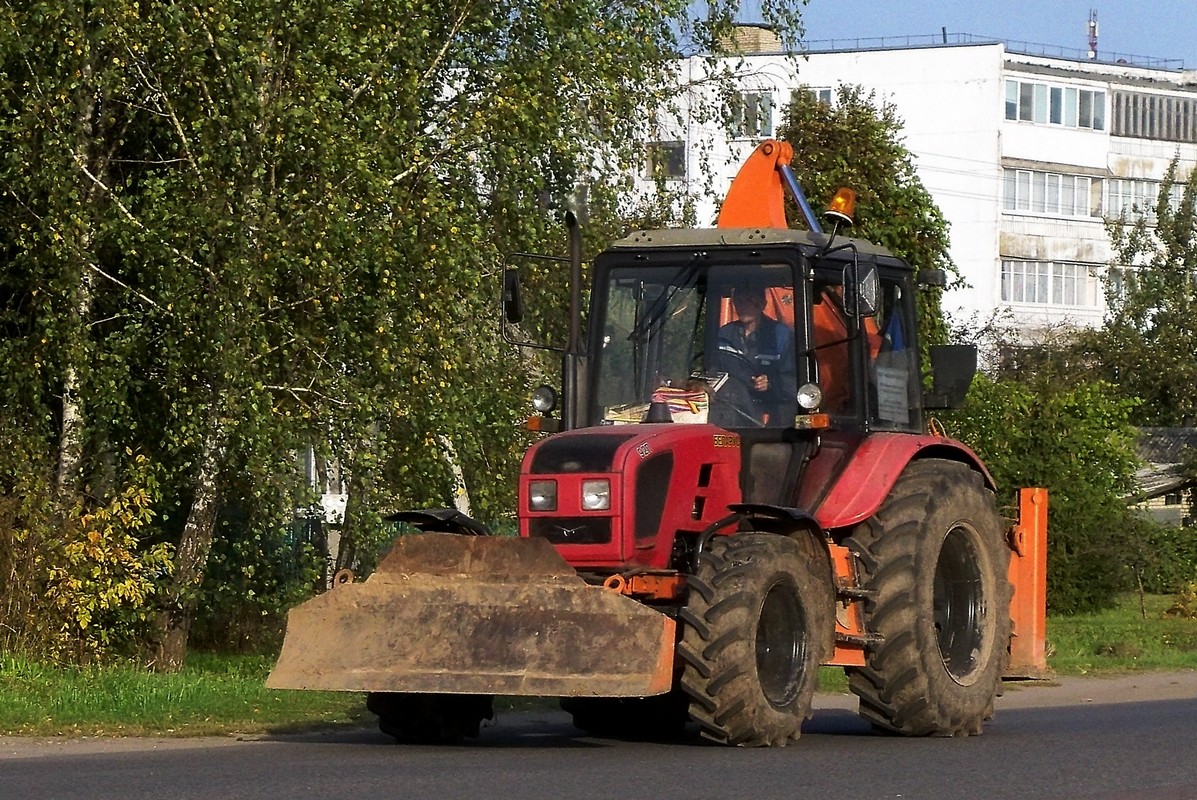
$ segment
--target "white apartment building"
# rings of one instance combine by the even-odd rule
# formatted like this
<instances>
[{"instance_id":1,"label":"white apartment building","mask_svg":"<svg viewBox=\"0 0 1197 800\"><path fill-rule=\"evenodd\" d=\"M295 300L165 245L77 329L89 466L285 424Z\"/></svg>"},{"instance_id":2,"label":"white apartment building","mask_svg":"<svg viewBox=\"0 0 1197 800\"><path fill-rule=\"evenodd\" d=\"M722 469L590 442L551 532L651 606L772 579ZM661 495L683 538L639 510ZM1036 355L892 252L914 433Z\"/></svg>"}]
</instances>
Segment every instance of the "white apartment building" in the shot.
<instances>
[{"instance_id":1,"label":"white apartment building","mask_svg":"<svg viewBox=\"0 0 1197 800\"><path fill-rule=\"evenodd\" d=\"M960 36L931 40L857 40L848 48L810 43L808 55L795 59L780 53L770 32L754 29L741 49L746 54L735 69L744 104L734 137L719 125L700 123L683 112L677 124L658 127L647 170L664 171L676 185L698 198L699 225L713 224L716 204L742 161L760 139L773 135L793 91L809 90L831 103L840 84L860 85L893 105L904 124L904 143L914 156L920 178L950 223L951 254L969 287L950 290L943 306L957 320L986 319L995 311L1006 311L1028 333L1048 325L1101 323L1105 304L1102 279L1112 262L1104 219L1151 209L1170 160L1179 153L1182 177L1197 165L1197 71L1183 71L1166 62L1089 60L1084 53L1032 54L1032 46ZM690 80L703 69L698 59L683 63L683 75ZM702 195L704 174L712 174L711 195Z\"/></svg>"}]
</instances>

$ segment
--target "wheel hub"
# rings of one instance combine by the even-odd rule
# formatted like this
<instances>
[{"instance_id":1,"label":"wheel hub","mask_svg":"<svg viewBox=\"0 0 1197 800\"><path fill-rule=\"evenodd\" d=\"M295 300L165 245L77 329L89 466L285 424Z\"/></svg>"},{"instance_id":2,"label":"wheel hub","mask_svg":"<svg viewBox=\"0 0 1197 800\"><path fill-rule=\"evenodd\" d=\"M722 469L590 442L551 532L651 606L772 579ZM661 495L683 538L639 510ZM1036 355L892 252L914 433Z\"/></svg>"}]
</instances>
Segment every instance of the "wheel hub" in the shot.
<instances>
[{"instance_id":1,"label":"wheel hub","mask_svg":"<svg viewBox=\"0 0 1197 800\"><path fill-rule=\"evenodd\" d=\"M806 624L801 605L792 589L783 583L776 583L767 593L761 608L755 640L756 662L760 686L767 701L776 708L786 708L797 697L802 680L807 648L805 633Z\"/></svg>"},{"instance_id":2,"label":"wheel hub","mask_svg":"<svg viewBox=\"0 0 1197 800\"><path fill-rule=\"evenodd\" d=\"M945 669L956 682L966 683L982 662L982 650L985 645L983 624L986 608L985 591L978 562L979 555L973 538L965 528L957 527L950 530L942 545L935 573L934 586L934 613L936 640Z\"/></svg>"}]
</instances>

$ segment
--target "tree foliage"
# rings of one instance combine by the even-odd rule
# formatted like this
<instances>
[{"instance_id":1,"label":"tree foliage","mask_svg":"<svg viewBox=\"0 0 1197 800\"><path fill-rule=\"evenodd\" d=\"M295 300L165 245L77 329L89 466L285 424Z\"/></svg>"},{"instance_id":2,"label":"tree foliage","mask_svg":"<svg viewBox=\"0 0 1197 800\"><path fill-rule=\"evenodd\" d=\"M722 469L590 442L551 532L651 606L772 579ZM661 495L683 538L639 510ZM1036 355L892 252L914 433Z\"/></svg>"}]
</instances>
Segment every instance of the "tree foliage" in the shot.
<instances>
[{"instance_id":1,"label":"tree foliage","mask_svg":"<svg viewBox=\"0 0 1197 800\"><path fill-rule=\"evenodd\" d=\"M1155 202L1153 222L1146 213L1110 220L1107 225L1113 248L1113 264L1107 288L1108 317L1102 329L1081 335L1077 351L1107 379L1141 400L1140 425L1169 426L1197 426L1197 180L1179 174L1179 161L1174 158L1166 174Z\"/></svg>"},{"instance_id":2,"label":"tree foliage","mask_svg":"<svg viewBox=\"0 0 1197 800\"><path fill-rule=\"evenodd\" d=\"M278 542L294 509L311 501L296 480L295 454L309 446L341 463L351 492L343 533L345 558L368 563L381 542L380 515L396 507L445 504L451 490L443 440L458 454L479 517L507 514L526 434L520 426L531 367L494 335L493 312L503 254L517 250L564 251L558 212L546 211L545 198L566 198L582 183L629 173L642 123L677 87L671 68L682 37L709 51L730 26L736 6L721 0L696 20L681 0L637 4L359 0L337 3L223 0L205 5L23 1L0 8L0 290L0 357L9 378L0 389L0 445L29 459L5 458L0 494L61 523L76 507L91 515L141 480L132 453L145 454L161 481L145 524L129 530L143 554L169 544L172 568L157 575L154 659L163 667L178 666L212 553L251 559L252 542ZM766 14L794 24L800 0L764 3ZM618 196L610 193L598 208L619 212Z\"/></svg>"},{"instance_id":3,"label":"tree foliage","mask_svg":"<svg viewBox=\"0 0 1197 800\"><path fill-rule=\"evenodd\" d=\"M918 177L911 153L902 142L902 123L894 106L857 86L841 85L832 104L820 102L812 92L797 90L785 112L779 135L794 147L793 166L814 209L824 208L841 186L856 191L856 211L851 234L884 246L919 269L942 269L953 275L958 273L949 255L949 224ZM919 325L923 346L947 342L947 328L940 308L941 290L928 290L919 293ZM791 219L801 219L795 207L788 212Z\"/></svg>"}]
</instances>

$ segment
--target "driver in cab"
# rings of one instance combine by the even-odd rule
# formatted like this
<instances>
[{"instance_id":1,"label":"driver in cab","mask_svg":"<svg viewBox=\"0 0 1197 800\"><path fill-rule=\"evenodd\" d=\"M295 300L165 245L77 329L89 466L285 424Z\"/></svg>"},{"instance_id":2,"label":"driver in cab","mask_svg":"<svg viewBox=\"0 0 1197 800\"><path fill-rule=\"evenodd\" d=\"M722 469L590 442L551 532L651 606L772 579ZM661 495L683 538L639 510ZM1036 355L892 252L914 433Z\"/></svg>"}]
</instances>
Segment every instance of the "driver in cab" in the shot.
<instances>
[{"instance_id":1,"label":"driver in cab","mask_svg":"<svg viewBox=\"0 0 1197 800\"><path fill-rule=\"evenodd\" d=\"M756 425L786 426L792 423L796 407L797 382L793 332L788 326L766 315L766 289L762 284L747 284L733 288L732 303L737 319L721 326L718 332L717 369L728 374L730 383L739 384L740 398L735 403L740 425L745 424L747 416Z\"/></svg>"}]
</instances>

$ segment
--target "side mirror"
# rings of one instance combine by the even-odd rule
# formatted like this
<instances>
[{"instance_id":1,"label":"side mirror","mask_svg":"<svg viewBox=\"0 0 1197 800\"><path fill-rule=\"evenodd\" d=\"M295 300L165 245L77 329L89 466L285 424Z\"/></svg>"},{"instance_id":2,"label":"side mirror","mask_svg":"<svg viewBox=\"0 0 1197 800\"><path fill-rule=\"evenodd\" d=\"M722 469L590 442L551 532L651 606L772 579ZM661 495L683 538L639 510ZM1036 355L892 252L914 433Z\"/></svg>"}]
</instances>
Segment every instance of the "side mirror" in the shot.
<instances>
[{"instance_id":1,"label":"side mirror","mask_svg":"<svg viewBox=\"0 0 1197 800\"><path fill-rule=\"evenodd\" d=\"M977 347L973 345L935 345L930 348L930 354L933 390L929 393L924 393L923 404L926 409L952 409L962 405L977 370Z\"/></svg>"},{"instance_id":2,"label":"side mirror","mask_svg":"<svg viewBox=\"0 0 1197 800\"><path fill-rule=\"evenodd\" d=\"M518 271L514 268L506 268L503 274L503 285L502 302L504 316L508 323L517 324L523 320L524 309Z\"/></svg>"},{"instance_id":3,"label":"side mirror","mask_svg":"<svg viewBox=\"0 0 1197 800\"><path fill-rule=\"evenodd\" d=\"M921 286L936 288L945 288L947 285L947 274L945 270L941 269L921 269L917 272L916 279L916 283Z\"/></svg>"},{"instance_id":4,"label":"side mirror","mask_svg":"<svg viewBox=\"0 0 1197 800\"><path fill-rule=\"evenodd\" d=\"M880 285L876 267L871 264L865 265L862 272L859 263L855 260L844 269L845 310L854 316L865 317L875 315L879 308Z\"/></svg>"}]
</instances>

